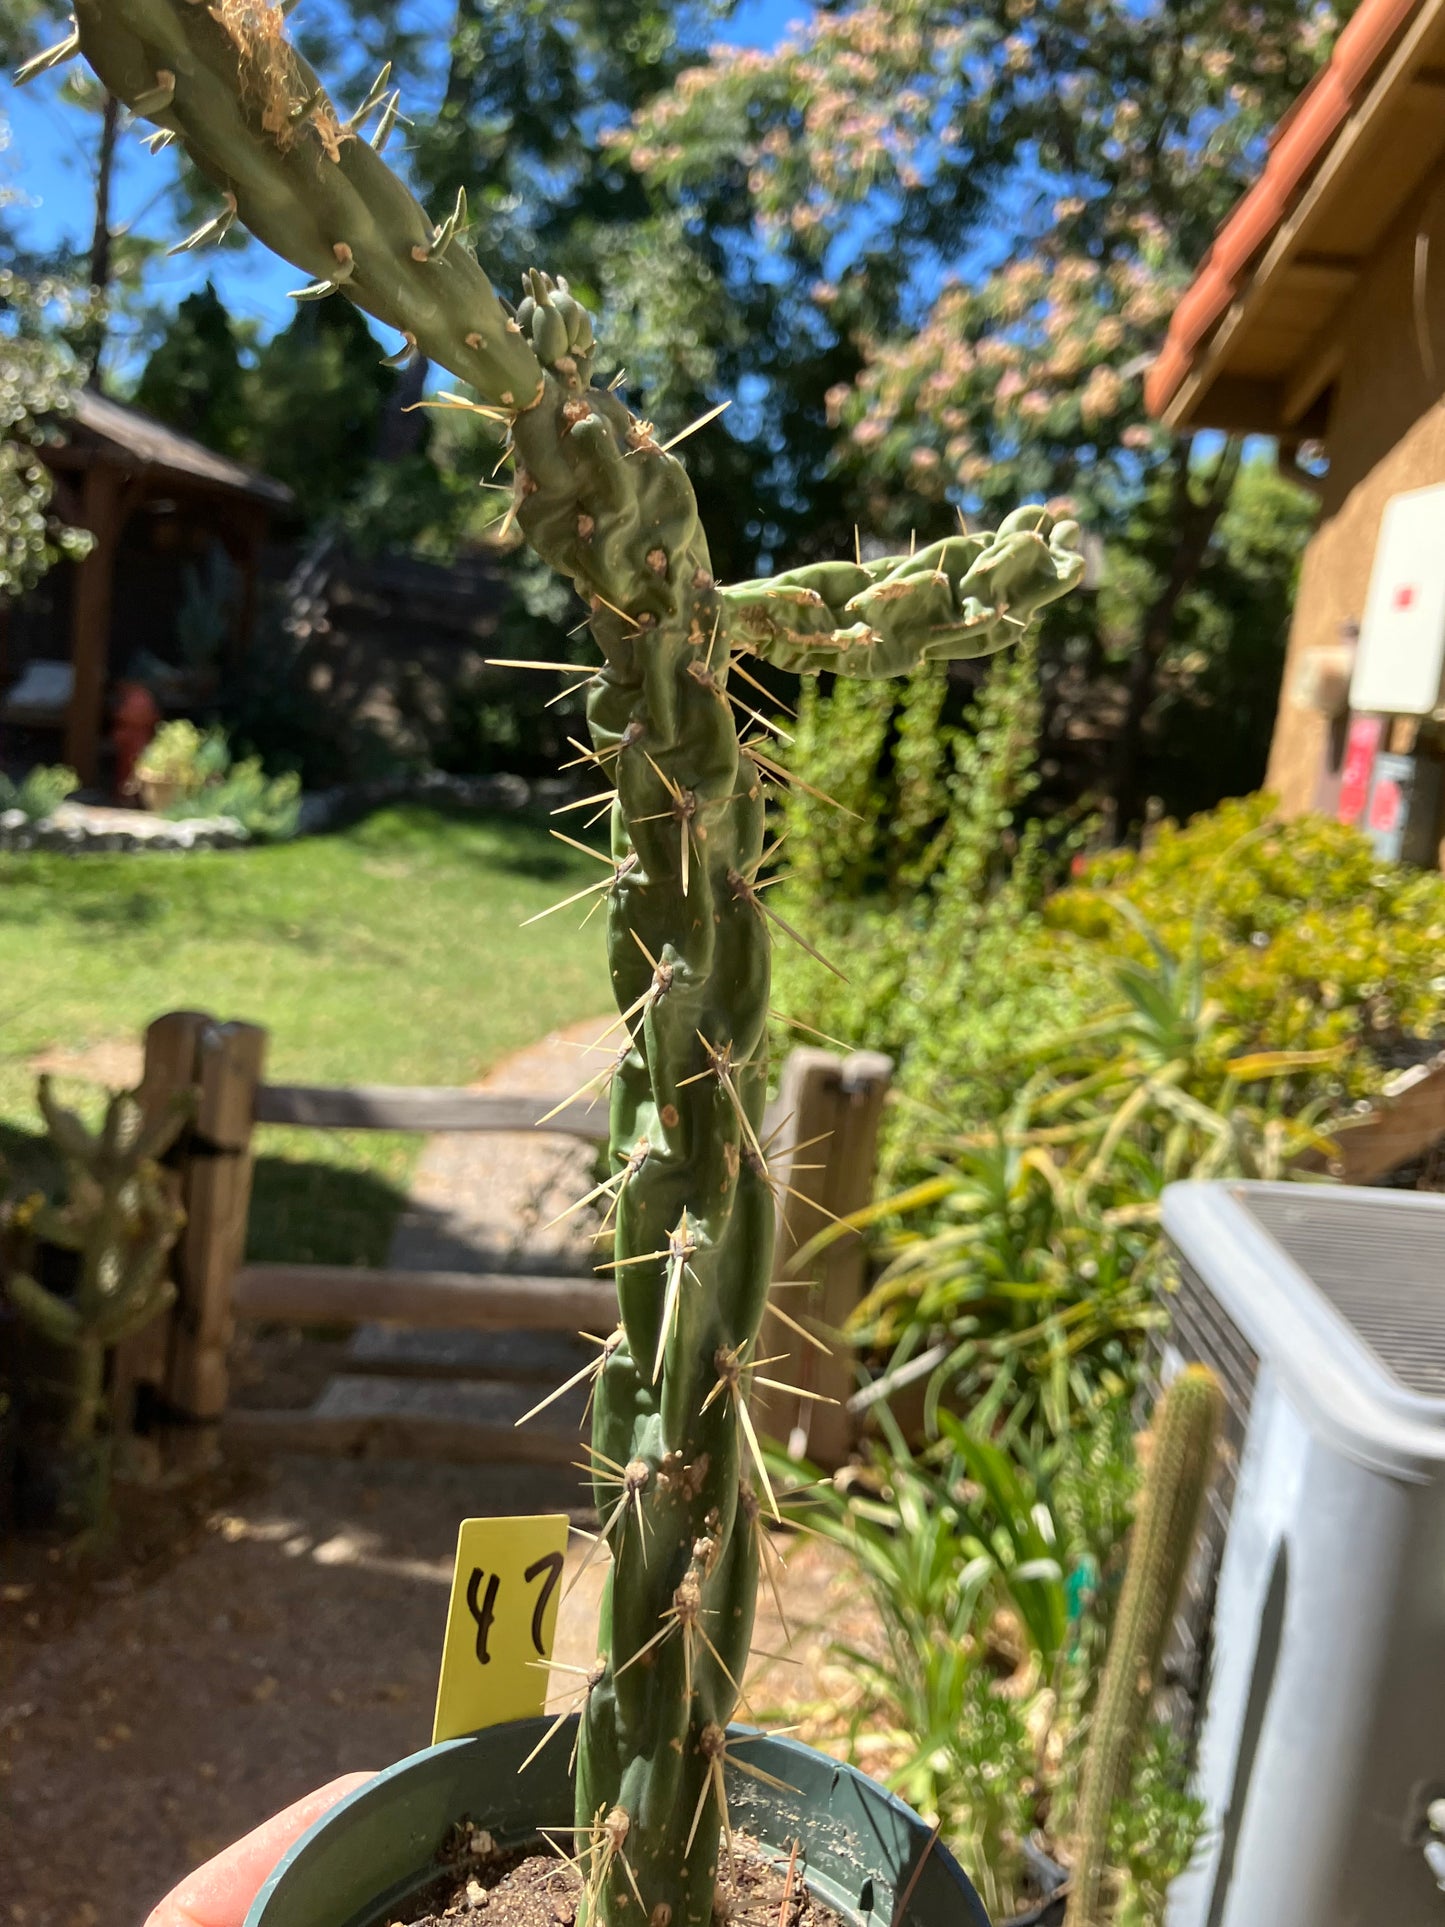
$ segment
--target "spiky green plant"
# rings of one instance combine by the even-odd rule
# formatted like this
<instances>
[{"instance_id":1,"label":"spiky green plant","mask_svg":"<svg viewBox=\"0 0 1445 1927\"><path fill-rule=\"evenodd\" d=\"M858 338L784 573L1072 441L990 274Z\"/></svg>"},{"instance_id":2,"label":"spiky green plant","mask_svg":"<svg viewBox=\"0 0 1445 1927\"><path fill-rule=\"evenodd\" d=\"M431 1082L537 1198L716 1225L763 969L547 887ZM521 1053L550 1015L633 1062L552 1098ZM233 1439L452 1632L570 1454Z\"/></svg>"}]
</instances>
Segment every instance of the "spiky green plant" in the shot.
<instances>
[{"instance_id":1,"label":"spiky green plant","mask_svg":"<svg viewBox=\"0 0 1445 1927\"><path fill-rule=\"evenodd\" d=\"M1160 1677L1160 1670L1214 1464L1223 1412L1223 1395L1215 1375L1203 1366L1188 1366L1169 1384L1155 1411L1149 1465L1132 1533L1128 1563L1093 1719L1083 1777L1066 1927L1103 1927L1109 1916L1103 1899L1112 1815L1129 1784L1141 1735Z\"/></svg>"},{"instance_id":2,"label":"spiky green plant","mask_svg":"<svg viewBox=\"0 0 1445 1927\"><path fill-rule=\"evenodd\" d=\"M995 535L959 535L904 559L822 565L723 589L716 583L685 467L614 391L593 384L594 323L564 283L534 270L514 313L504 308L465 243L466 196L434 223L380 159L398 111L384 72L353 115L343 114L283 35L284 0L76 0L76 33L54 56L81 50L110 90L184 148L225 197L210 235L236 219L311 278L300 300L341 292L468 385L509 438L518 524L538 554L577 586L603 659L589 687L590 756L611 806L611 859L595 890L607 894L609 957L624 1034L609 1069L615 1248L621 1324L598 1361L592 1453L595 1489L614 1561L602 1608L603 1663L584 1710L576 1793L588 1921L698 1927L711 1920L719 1855L727 1729L750 1644L767 1485L747 1413L773 1245L773 1184L759 1132L765 1096L771 933L762 884L765 787L776 772L762 740L739 741L728 683L737 658L750 651L793 670L879 677L1000 648L1081 574L1071 526L1022 509Z\"/></svg>"},{"instance_id":3,"label":"spiky green plant","mask_svg":"<svg viewBox=\"0 0 1445 1927\"><path fill-rule=\"evenodd\" d=\"M68 1392L65 1444L83 1450L94 1440L104 1412L106 1355L118 1343L147 1326L175 1297L165 1264L185 1216L177 1200L174 1178L157 1163L186 1123L190 1101L183 1096L148 1122L135 1093L113 1093L98 1131L91 1132L79 1115L55 1102L47 1076L39 1079L38 1100L52 1146L60 1157L68 1180L64 1202L26 1201L12 1211L9 1242L17 1254L5 1268L4 1289L19 1315L52 1344L74 1355L75 1375ZM37 1239L76 1255L75 1287L63 1295L45 1287L26 1265Z\"/></svg>"}]
</instances>

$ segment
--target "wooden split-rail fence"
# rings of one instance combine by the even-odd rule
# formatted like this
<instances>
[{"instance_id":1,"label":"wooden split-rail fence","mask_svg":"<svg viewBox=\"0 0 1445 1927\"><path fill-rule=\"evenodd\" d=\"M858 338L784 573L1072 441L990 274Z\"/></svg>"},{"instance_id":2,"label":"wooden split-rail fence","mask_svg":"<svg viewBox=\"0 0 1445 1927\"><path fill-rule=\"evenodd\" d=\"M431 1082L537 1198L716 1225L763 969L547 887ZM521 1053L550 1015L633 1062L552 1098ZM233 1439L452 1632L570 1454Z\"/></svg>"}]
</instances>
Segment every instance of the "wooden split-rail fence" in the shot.
<instances>
[{"instance_id":1,"label":"wooden split-rail fence","mask_svg":"<svg viewBox=\"0 0 1445 1927\"><path fill-rule=\"evenodd\" d=\"M244 1262L257 1125L356 1130L505 1133L530 1130L557 1105L557 1098L427 1088L306 1086L268 1083L264 1076L267 1034L260 1026L177 1011L155 1020L146 1033L142 1101L158 1108L180 1089L195 1092L195 1119L172 1155L188 1217L172 1261L178 1296L169 1312L122 1349L116 1361L117 1399L133 1408L144 1387L166 1419L167 1452L173 1463L213 1453L218 1435L247 1445L333 1454L560 1462L576 1457L578 1413L518 1429L516 1417L546 1389L506 1382L481 1393L460 1416L443 1401L405 1394L405 1380L435 1379L449 1368L415 1345L386 1349L380 1369L394 1379L393 1394L351 1403L323 1398L312 1409L256 1410L231 1401L231 1351L238 1327L355 1328L471 1336L472 1362L461 1375L486 1380L489 1347L475 1335L529 1334L607 1335L617 1323L611 1278L500 1270L473 1273ZM858 1238L839 1239L811 1265L801 1286L790 1261L829 1216L841 1217L868 1202L874 1178L878 1129L893 1065L878 1053L797 1049L785 1061L773 1121L781 1127L775 1167L783 1181L774 1271L782 1308L823 1336L841 1327L865 1289L865 1258ZM753 1403L760 1429L826 1467L842 1463L853 1444L857 1419L847 1405L856 1383L846 1347L836 1342L821 1352L777 1319L768 1331L769 1374L795 1390L758 1392ZM572 1102L541 1127L598 1145L606 1138L606 1106Z\"/></svg>"}]
</instances>

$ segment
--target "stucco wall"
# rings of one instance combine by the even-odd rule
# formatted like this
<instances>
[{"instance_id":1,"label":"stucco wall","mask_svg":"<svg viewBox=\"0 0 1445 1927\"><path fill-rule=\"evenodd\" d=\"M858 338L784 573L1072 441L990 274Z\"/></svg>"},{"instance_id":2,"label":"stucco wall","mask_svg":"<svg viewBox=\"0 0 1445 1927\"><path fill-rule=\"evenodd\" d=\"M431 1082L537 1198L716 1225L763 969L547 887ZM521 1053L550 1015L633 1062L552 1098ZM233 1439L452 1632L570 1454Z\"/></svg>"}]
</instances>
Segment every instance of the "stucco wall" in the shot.
<instances>
[{"instance_id":1,"label":"stucco wall","mask_svg":"<svg viewBox=\"0 0 1445 1927\"><path fill-rule=\"evenodd\" d=\"M1266 780L1291 814L1332 806L1335 784L1329 774L1329 722L1319 712L1301 707L1296 694L1301 660L1310 650L1339 643L1342 624L1361 618L1383 509L1392 495L1445 481L1445 179L1442 173L1403 213L1370 261L1341 319L1346 355L1334 398L1327 441L1330 464L1322 501L1322 520L1306 551L1289 639L1286 669ZM1427 341L1422 348L1415 312L1417 234L1427 236L1425 289Z\"/></svg>"}]
</instances>

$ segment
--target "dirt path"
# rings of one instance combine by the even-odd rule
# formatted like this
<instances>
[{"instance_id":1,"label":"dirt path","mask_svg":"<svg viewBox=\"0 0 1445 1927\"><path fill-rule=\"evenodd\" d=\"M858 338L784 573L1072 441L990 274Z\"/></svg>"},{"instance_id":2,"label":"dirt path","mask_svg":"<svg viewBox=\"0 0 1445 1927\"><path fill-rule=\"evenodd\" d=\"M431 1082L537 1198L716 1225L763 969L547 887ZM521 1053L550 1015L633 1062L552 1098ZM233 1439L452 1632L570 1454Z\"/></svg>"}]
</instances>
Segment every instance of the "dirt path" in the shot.
<instances>
[{"instance_id":1,"label":"dirt path","mask_svg":"<svg viewBox=\"0 0 1445 1927\"><path fill-rule=\"evenodd\" d=\"M112 1578L78 1590L79 1623L56 1634L33 1608L54 1596L46 1585L7 1584L0 1633L8 1655L0 1724L0 1907L18 1927L138 1927L150 1905L183 1873L277 1808L341 1772L382 1766L428 1742L457 1520L467 1515L556 1507L556 1476L520 1469L339 1463L300 1458L276 1462L250 1492L219 1504L201 1520L197 1542L157 1577ZM789 1631L764 1593L755 1645L799 1663L761 1662L745 1683L757 1711L847 1691L847 1677L826 1666L824 1643L860 1615L835 1558L814 1542L792 1542L781 1587ZM599 1560L563 1601L555 1657L588 1665L596 1651L596 1614L603 1573ZM585 1541L573 1540L572 1570L585 1555Z\"/></svg>"},{"instance_id":2,"label":"dirt path","mask_svg":"<svg viewBox=\"0 0 1445 1927\"><path fill-rule=\"evenodd\" d=\"M577 1139L537 1131L495 1134L441 1133L428 1138L412 1181L410 1202L394 1234L389 1261L394 1268L469 1271L524 1268L541 1272L587 1270L591 1251L588 1214L575 1214L549 1230L549 1222L590 1188L595 1152ZM505 1059L476 1088L497 1094L544 1093L565 1097L608 1061L607 1054L587 1051L614 1019L606 1014L565 1027ZM605 1098L598 1111L605 1126Z\"/></svg>"},{"instance_id":3,"label":"dirt path","mask_svg":"<svg viewBox=\"0 0 1445 1927\"><path fill-rule=\"evenodd\" d=\"M274 1810L343 1771L382 1766L427 1743L458 1519L472 1514L565 1510L588 1524L577 1471L338 1461L300 1457L226 1468L208 1493L133 1497L123 1552L82 1573L37 1548L7 1549L0 1606L0 1927L139 1927L150 1905L185 1872ZM577 1192L592 1154L572 1140L435 1138L422 1156L414 1211L399 1230L393 1262L481 1270L500 1247L515 1255L521 1221L530 1227L529 1260L537 1250L537 1228ZM852 1690L848 1674L825 1660L829 1637L869 1640L870 1620L837 1557L815 1540L791 1540L780 1586L788 1628L764 1589L755 1644L765 1654L744 1684L758 1715L808 1699L826 1703L803 1737L825 1742ZM573 1089L589 1064L567 1042L595 1038L606 1020L565 1032L510 1060L487 1080L488 1089ZM271 1402L306 1401L337 1360L337 1340L309 1359L247 1360L245 1398ZM601 1560L563 1601L555 1657L582 1666L594 1658ZM578 1234L568 1228L548 1262L578 1257ZM574 1571L587 1547L579 1537L570 1556ZM141 1560L147 1534L160 1549Z\"/></svg>"}]
</instances>

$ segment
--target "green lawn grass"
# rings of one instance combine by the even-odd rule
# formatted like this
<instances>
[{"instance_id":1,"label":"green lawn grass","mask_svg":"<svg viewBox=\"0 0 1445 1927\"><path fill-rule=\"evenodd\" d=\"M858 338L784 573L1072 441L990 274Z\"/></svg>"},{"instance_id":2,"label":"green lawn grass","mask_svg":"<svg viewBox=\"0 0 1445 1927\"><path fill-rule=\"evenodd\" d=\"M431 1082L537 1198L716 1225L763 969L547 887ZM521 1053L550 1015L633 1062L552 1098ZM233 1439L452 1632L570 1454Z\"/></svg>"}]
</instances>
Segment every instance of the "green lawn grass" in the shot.
<instances>
[{"instance_id":1,"label":"green lawn grass","mask_svg":"<svg viewBox=\"0 0 1445 1927\"><path fill-rule=\"evenodd\" d=\"M138 1036L154 1015L186 1007L260 1023L270 1031L268 1074L274 1081L466 1085L506 1054L556 1026L608 1007L608 986L600 918L579 929L581 906L522 930L522 920L601 874L535 824L400 806L336 834L251 850L170 856L0 856L0 1147L21 1177L36 1165L33 1056L50 1048L82 1050L110 1039ZM380 1263L420 1142L411 1136L267 1129L259 1133L250 1255L320 1262Z\"/></svg>"}]
</instances>

